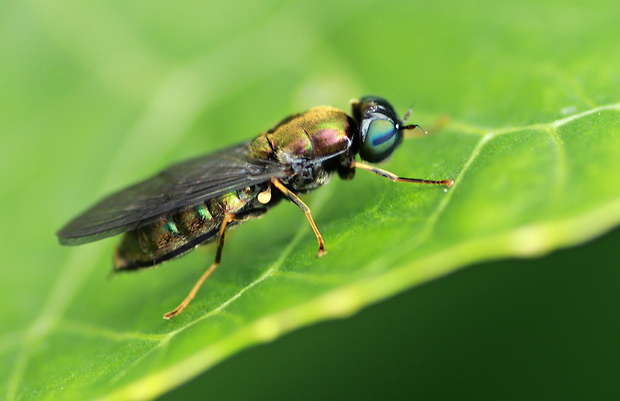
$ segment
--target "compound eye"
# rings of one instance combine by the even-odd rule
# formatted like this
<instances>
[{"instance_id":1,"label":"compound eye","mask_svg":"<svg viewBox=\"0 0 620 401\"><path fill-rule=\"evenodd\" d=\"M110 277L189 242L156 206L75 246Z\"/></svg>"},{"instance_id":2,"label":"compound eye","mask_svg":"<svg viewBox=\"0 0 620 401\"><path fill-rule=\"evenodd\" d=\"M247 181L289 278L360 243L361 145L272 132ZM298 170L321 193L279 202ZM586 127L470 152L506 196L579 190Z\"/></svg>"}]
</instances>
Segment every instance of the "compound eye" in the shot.
<instances>
[{"instance_id":1,"label":"compound eye","mask_svg":"<svg viewBox=\"0 0 620 401\"><path fill-rule=\"evenodd\" d=\"M391 155L402 139L402 135L399 130L395 125L393 121L386 119L372 119L366 127L362 127L362 136L363 140L362 149L360 149L360 156L365 160L371 162L379 162L384 160Z\"/></svg>"}]
</instances>

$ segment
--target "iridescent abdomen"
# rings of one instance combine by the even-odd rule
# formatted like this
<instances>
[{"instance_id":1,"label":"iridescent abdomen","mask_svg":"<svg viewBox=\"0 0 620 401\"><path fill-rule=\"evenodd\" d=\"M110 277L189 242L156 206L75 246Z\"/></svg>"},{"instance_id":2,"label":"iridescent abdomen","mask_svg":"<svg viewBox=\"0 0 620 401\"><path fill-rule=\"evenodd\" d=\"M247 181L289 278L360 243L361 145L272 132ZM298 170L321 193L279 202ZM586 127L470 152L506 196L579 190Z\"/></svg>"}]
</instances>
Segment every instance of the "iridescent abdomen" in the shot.
<instances>
[{"instance_id":1,"label":"iridescent abdomen","mask_svg":"<svg viewBox=\"0 0 620 401\"><path fill-rule=\"evenodd\" d=\"M150 224L138 228L124 234L123 238L116 251L114 262L115 270L133 270L152 266L173 258L186 252L201 244L214 241L225 214L230 213L237 215L239 219L228 224L228 228L238 224L243 221L261 216L274 202L264 205L256 200L256 195L265 189L267 185L260 185L225 194L196 205L176 211Z\"/></svg>"}]
</instances>

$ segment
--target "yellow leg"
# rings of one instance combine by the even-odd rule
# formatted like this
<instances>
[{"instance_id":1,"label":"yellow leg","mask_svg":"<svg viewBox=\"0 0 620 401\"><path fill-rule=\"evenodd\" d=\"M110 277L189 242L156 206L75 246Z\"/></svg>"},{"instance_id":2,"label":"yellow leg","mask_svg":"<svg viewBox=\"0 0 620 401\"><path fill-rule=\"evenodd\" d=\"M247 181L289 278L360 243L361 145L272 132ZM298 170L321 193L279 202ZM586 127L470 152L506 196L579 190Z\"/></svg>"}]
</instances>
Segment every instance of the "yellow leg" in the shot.
<instances>
[{"instance_id":1,"label":"yellow leg","mask_svg":"<svg viewBox=\"0 0 620 401\"><path fill-rule=\"evenodd\" d=\"M311 211L309 207L293 192L284 186L280 180L276 178L272 178L271 183L285 196L294 203L305 213L306 217L312 228L317 239L319 247L318 252L318 257L323 256L326 252L324 242L322 236L317 227L311 215Z\"/></svg>"},{"instance_id":2,"label":"yellow leg","mask_svg":"<svg viewBox=\"0 0 620 401\"><path fill-rule=\"evenodd\" d=\"M454 184L454 180L450 179L442 180L428 180L424 179L410 178L400 177L390 172L365 163L356 161L353 161L351 165L352 168L358 168L366 170L378 175L389 179L396 182L405 182L426 184L443 185L450 187Z\"/></svg>"},{"instance_id":3,"label":"yellow leg","mask_svg":"<svg viewBox=\"0 0 620 401\"><path fill-rule=\"evenodd\" d=\"M169 319L181 313L190 303L195 297L201 287L208 277L213 273L220 263L224 242L226 227L229 223L235 220L235 214L229 213L225 215L218 232L217 247L216 255L214 261L198 280L184 300L173 310L163 315L163 319Z\"/></svg>"}]
</instances>

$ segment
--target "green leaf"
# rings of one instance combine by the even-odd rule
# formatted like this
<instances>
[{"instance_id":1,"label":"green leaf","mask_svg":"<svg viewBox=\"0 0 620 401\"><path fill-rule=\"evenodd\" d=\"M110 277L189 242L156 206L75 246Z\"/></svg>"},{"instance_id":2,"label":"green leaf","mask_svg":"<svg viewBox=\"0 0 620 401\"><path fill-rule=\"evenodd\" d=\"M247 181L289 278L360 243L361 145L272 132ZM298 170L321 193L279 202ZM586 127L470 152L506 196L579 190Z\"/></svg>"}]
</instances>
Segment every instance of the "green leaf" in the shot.
<instances>
[{"instance_id":1,"label":"green leaf","mask_svg":"<svg viewBox=\"0 0 620 401\"><path fill-rule=\"evenodd\" d=\"M350 316L364 307L477 262L513 256L539 256L564 246L582 243L615 227L620 218L620 83L617 23L619 14L611 1L576 5L550 1L509 4L481 1L477 5L354 3L272 1L256 6L199 2L180 5L114 2L71 2L64 7L37 2L4 4L2 40L11 55L1 59L0 140L2 170L3 242L0 300L4 316L0 324L0 398L26 400L153 399L246 348L318 321ZM58 246L53 234L60 225L102 195L155 172L169 163L250 138L286 115L322 103L345 108L349 98L369 93L385 96L403 113L415 99L412 121L428 128L444 113L450 122L435 134L407 141L384 167L400 175L434 179L455 178L452 189L393 183L362 171L350 182L336 180L305 198L326 241L328 255L316 259L316 241L302 213L289 203L279 207L260 220L246 223L228 236L222 264L186 311L169 322L160 317L180 301L213 258L212 245L156 269L107 279L114 240L71 249Z\"/></svg>"}]
</instances>

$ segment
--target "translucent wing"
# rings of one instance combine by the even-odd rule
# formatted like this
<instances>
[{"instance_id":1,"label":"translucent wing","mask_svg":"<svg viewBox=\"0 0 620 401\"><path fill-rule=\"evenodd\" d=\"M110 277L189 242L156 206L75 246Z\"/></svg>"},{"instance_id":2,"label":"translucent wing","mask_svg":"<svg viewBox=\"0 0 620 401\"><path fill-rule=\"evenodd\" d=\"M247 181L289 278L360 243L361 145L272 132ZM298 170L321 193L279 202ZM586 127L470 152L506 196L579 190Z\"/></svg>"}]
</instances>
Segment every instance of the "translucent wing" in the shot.
<instances>
[{"instance_id":1,"label":"translucent wing","mask_svg":"<svg viewBox=\"0 0 620 401\"><path fill-rule=\"evenodd\" d=\"M249 156L249 141L217 152L173 165L151 178L108 196L63 227L57 234L63 245L76 245L94 241L129 231L153 222L172 210L199 203L203 201L223 194L267 181L273 177L284 177L290 174L285 166L274 161L253 158Z\"/></svg>"}]
</instances>

